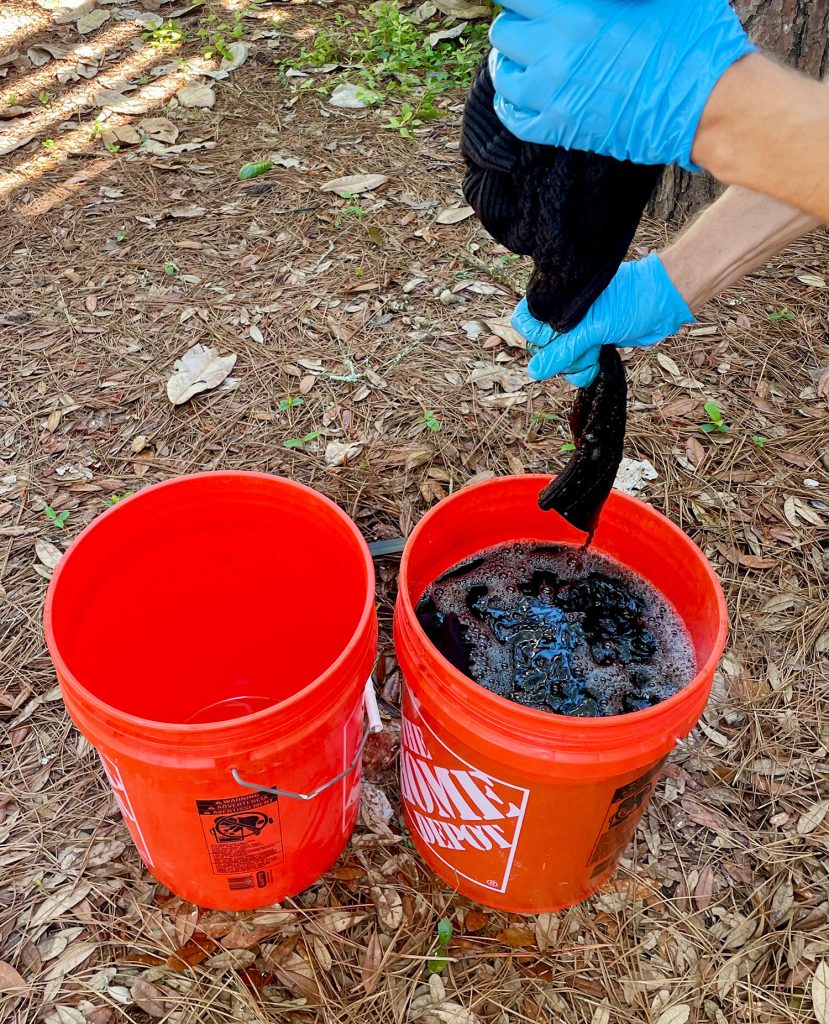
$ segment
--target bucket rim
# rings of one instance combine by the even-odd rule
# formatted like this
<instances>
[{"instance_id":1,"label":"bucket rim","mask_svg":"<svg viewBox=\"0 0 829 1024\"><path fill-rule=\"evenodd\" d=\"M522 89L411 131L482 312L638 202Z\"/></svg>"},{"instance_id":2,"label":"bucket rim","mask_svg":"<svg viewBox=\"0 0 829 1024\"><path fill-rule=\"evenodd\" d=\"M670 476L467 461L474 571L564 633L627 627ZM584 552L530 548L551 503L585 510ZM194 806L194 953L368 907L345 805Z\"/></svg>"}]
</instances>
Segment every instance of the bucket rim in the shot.
<instances>
[{"instance_id":1,"label":"bucket rim","mask_svg":"<svg viewBox=\"0 0 829 1024\"><path fill-rule=\"evenodd\" d=\"M182 475L147 486L118 502L94 518L71 543L53 572L44 602L43 625L46 642L62 688L66 685L74 697L79 698L93 710L111 720L116 720L132 730L148 732L157 736L176 737L192 736L208 739L230 729L244 728L268 721L275 715L289 714L328 683L353 655L370 625L374 613L375 577L373 560L364 536L350 516L334 501L312 487L286 477L261 471L235 470L214 470ZM357 544L367 576L366 598L352 637L336 659L304 687L285 699L252 714L206 723L176 723L144 718L127 713L98 697L82 684L68 667L55 638L53 607L61 577L71 557L102 521L123 513L123 509L161 491L217 478L258 480L298 491L319 502L340 519Z\"/></svg>"},{"instance_id":2,"label":"bucket rim","mask_svg":"<svg viewBox=\"0 0 829 1024\"><path fill-rule=\"evenodd\" d=\"M437 514L462 494L505 486L510 482L537 483L539 491L555 477L550 474L515 474L501 476L467 485L437 503L422 517L409 536L401 557L398 585L398 597L405 621L429 647L429 655L473 706L477 705L491 722L509 714L512 724L529 732L556 733L560 739L565 732L575 739L577 735L611 736L621 731L657 723L680 711L712 677L724 649L728 631L727 606L721 584L710 562L698 545L668 517L647 503L614 488L611 493L615 502L641 507L694 555L703 567L717 604L717 634L708 657L688 683L670 697L649 708L625 714L587 718L575 718L526 707L492 692L461 672L432 645L419 623L409 591L409 565L412 551Z\"/></svg>"}]
</instances>

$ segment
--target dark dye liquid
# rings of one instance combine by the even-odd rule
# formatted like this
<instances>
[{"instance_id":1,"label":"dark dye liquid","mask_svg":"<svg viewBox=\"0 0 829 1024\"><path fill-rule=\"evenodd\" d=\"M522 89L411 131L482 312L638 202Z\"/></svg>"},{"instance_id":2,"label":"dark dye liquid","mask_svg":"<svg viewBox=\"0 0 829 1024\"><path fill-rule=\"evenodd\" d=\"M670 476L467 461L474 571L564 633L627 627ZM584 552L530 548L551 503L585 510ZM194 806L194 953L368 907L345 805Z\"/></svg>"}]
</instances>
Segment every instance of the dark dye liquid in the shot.
<instances>
[{"instance_id":1,"label":"dark dye liquid","mask_svg":"<svg viewBox=\"0 0 829 1024\"><path fill-rule=\"evenodd\" d=\"M665 599L643 579L614 562L585 549L524 543L494 547L451 568L427 588L416 609L420 624L435 647L462 672L496 694L532 708L576 717L598 717L635 712L657 704L687 685L696 672L693 646L683 623Z\"/></svg>"}]
</instances>

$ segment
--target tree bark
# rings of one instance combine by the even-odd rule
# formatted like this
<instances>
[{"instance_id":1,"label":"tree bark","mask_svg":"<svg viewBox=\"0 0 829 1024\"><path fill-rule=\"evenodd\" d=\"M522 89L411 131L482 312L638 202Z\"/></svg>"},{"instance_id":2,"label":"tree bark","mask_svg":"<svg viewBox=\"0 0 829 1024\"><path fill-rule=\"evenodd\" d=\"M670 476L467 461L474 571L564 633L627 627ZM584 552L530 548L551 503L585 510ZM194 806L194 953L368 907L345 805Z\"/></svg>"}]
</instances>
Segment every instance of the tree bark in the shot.
<instances>
[{"instance_id":1,"label":"tree bark","mask_svg":"<svg viewBox=\"0 0 829 1024\"><path fill-rule=\"evenodd\" d=\"M825 78L829 69L829 2L825 0L736 0L734 5L751 39L758 47L772 54L785 63L815 78ZM722 190L722 186L706 172L691 174L675 166L668 166L648 208L648 212L672 225L679 225L690 216L713 201Z\"/></svg>"}]
</instances>

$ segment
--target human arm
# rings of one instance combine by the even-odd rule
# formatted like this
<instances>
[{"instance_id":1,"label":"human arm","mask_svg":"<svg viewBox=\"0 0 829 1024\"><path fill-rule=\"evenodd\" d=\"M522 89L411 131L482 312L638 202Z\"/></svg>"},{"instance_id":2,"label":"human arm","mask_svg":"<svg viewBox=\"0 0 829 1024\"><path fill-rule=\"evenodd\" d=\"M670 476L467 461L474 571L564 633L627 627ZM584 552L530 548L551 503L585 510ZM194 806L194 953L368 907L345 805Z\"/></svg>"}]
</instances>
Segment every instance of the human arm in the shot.
<instances>
[{"instance_id":1,"label":"human arm","mask_svg":"<svg viewBox=\"0 0 829 1024\"><path fill-rule=\"evenodd\" d=\"M789 243L819 225L820 221L796 208L763 195L736 186L728 189L661 253L639 261L625 263L576 328L561 335L531 317L524 301L517 307L512 323L535 351L528 368L531 377L541 380L563 372L571 383L584 388L596 376L599 348L604 344L635 347L653 344L678 330L682 324L693 322L693 316L707 301L761 265Z\"/></svg>"},{"instance_id":2,"label":"human arm","mask_svg":"<svg viewBox=\"0 0 829 1024\"><path fill-rule=\"evenodd\" d=\"M640 163L678 163L691 171L704 167L728 184L741 184L802 208L825 220L829 219L829 90L755 52L727 0L515 0L504 0L505 10L491 27L492 52L490 67L496 91L495 111L508 129L525 141L591 151Z\"/></svg>"},{"instance_id":3,"label":"human arm","mask_svg":"<svg viewBox=\"0 0 829 1024\"><path fill-rule=\"evenodd\" d=\"M720 78L703 110L692 148L692 159L723 182L748 188L783 201L810 213L824 223L829 222L829 85L814 81L756 52L733 64Z\"/></svg>"}]
</instances>

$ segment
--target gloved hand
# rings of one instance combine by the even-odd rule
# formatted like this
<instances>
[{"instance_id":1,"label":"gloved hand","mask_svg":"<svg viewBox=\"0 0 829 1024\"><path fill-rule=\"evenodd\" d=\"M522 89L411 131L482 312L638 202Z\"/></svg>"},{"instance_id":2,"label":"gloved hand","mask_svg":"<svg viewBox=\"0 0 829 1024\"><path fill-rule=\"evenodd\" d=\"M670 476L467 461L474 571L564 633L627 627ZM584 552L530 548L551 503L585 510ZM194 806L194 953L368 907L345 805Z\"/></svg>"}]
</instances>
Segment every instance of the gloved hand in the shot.
<instances>
[{"instance_id":1,"label":"gloved hand","mask_svg":"<svg viewBox=\"0 0 829 1024\"><path fill-rule=\"evenodd\" d=\"M691 160L692 143L705 105L715 84L731 64L754 49L727 0L500 0L505 9L490 28L490 70L496 88L495 110L503 124L523 141L588 151L645 164L677 163L689 170L700 169Z\"/></svg>"},{"instance_id":2,"label":"gloved hand","mask_svg":"<svg viewBox=\"0 0 829 1024\"><path fill-rule=\"evenodd\" d=\"M588 387L598 373L598 361L601 345L612 344L622 347L649 346L675 332L684 324L694 322L694 317L683 298L671 280L657 254L652 254L642 260L623 263L608 286L595 301L582 321L569 332L560 333L531 316L525 298L517 305L512 318L512 325L526 340L533 355L527 371L534 380L542 380L561 373L575 387Z\"/></svg>"}]
</instances>

